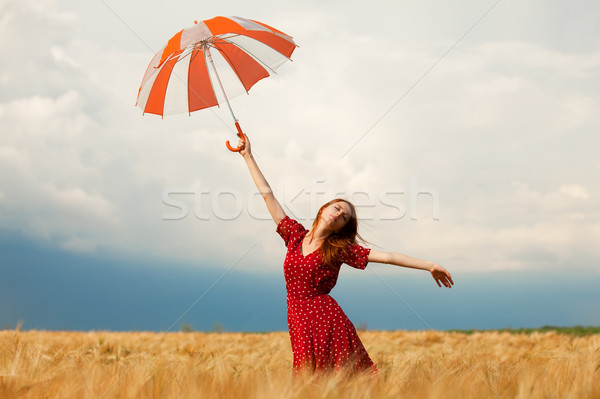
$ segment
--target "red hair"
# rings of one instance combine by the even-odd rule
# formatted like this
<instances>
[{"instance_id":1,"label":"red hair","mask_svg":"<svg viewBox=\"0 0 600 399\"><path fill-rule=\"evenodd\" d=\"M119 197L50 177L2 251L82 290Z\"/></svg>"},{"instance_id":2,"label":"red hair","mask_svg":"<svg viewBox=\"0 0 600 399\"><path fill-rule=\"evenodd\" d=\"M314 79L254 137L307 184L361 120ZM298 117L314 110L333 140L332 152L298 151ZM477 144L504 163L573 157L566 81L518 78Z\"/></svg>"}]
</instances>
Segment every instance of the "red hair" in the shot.
<instances>
[{"instance_id":1,"label":"red hair","mask_svg":"<svg viewBox=\"0 0 600 399\"><path fill-rule=\"evenodd\" d=\"M330 201L321 206L312 225L313 232L320 220L323 210L330 205L339 202L344 202L349 205L350 209L349 219L341 229L329 235L323 242L320 248L323 261L326 267L334 267L336 261L341 255L345 254L349 245L357 243L357 238L364 242L358 233L358 222L354 205L346 200L338 198Z\"/></svg>"}]
</instances>

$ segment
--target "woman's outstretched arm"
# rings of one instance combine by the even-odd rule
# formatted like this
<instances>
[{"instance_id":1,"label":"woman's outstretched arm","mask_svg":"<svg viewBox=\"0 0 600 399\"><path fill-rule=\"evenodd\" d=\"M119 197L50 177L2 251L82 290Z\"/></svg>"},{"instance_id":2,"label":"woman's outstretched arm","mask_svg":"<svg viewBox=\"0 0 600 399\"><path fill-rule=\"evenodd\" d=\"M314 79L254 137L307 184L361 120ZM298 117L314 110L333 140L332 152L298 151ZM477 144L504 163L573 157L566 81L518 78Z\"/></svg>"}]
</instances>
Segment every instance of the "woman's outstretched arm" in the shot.
<instances>
[{"instance_id":1,"label":"woman's outstretched arm","mask_svg":"<svg viewBox=\"0 0 600 399\"><path fill-rule=\"evenodd\" d=\"M451 276L449 272L438 264L398 253L386 252L375 250L371 250L368 259L369 262L382 263L411 268L425 270L429 271L440 288L443 285L449 289L454 284Z\"/></svg>"},{"instance_id":2,"label":"woman's outstretched arm","mask_svg":"<svg viewBox=\"0 0 600 399\"><path fill-rule=\"evenodd\" d=\"M246 135L244 135L244 139L240 139L237 147L242 147L240 153L243 157L254 181L266 204L270 214L277 225L286 215L280 204L275 197L269 184L256 162L251 151L251 145Z\"/></svg>"}]
</instances>

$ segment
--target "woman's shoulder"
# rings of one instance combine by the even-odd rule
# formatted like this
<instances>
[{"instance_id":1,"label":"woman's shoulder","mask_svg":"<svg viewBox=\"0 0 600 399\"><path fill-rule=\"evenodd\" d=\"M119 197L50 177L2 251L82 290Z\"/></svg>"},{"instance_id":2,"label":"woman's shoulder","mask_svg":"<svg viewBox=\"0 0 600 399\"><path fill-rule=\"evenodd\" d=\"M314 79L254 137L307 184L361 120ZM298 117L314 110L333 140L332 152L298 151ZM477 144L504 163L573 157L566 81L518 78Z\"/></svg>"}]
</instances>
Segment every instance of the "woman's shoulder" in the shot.
<instances>
[{"instance_id":1,"label":"woman's shoulder","mask_svg":"<svg viewBox=\"0 0 600 399\"><path fill-rule=\"evenodd\" d=\"M341 262L346 264L352 267L360 269L364 269L368 262L368 257L371 249L363 246L357 243L348 243L340 255Z\"/></svg>"},{"instance_id":2,"label":"woman's shoulder","mask_svg":"<svg viewBox=\"0 0 600 399\"><path fill-rule=\"evenodd\" d=\"M294 230L307 231L307 230L301 223L294 219L286 215L279 223L278 226L286 227Z\"/></svg>"},{"instance_id":3,"label":"woman's shoulder","mask_svg":"<svg viewBox=\"0 0 600 399\"><path fill-rule=\"evenodd\" d=\"M277 229L278 234L285 240L287 245L289 240L300 236L307 232L306 228L302 224L286 215L278 224Z\"/></svg>"}]
</instances>

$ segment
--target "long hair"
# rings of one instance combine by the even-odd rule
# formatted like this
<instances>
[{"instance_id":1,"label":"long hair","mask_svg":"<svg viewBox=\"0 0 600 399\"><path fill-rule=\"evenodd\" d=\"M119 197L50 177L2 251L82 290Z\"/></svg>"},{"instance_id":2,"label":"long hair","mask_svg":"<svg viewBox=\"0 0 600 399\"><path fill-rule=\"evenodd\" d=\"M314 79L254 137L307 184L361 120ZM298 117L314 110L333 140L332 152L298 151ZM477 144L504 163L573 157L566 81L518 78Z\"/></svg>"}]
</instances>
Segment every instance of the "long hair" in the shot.
<instances>
[{"instance_id":1,"label":"long hair","mask_svg":"<svg viewBox=\"0 0 600 399\"><path fill-rule=\"evenodd\" d=\"M334 267L336 259L346 252L348 245L357 243L357 238L364 242L358 233L358 222L354 205L350 202L346 200L338 198L330 201L321 206L312 225L313 232L320 220L323 210L330 205L339 202L344 202L348 204L350 208L350 213L349 218L345 225L338 231L331 234L323 241L320 248L323 261L326 267Z\"/></svg>"}]
</instances>

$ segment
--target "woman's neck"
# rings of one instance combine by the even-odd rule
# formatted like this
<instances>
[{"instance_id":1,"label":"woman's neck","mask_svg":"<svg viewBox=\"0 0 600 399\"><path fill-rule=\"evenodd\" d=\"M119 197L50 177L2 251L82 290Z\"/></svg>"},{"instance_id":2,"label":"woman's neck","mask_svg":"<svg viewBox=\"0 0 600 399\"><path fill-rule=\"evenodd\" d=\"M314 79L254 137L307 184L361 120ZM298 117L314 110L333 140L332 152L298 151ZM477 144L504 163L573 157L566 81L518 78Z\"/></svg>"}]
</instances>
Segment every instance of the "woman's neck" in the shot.
<instances>
[{"instance_id":1,"label":"woman's neck","mask_svg":"<svg viewBox=\"0 0 600 399\"><path fill-rule=\"evenodd\" d=\"M309 231L307 235L309 236L309 242L312 242L313 240L320 241L324 241L332 232L322 221L318 221L320 222L313 228Z\"/></svg>"}]
</instances>

